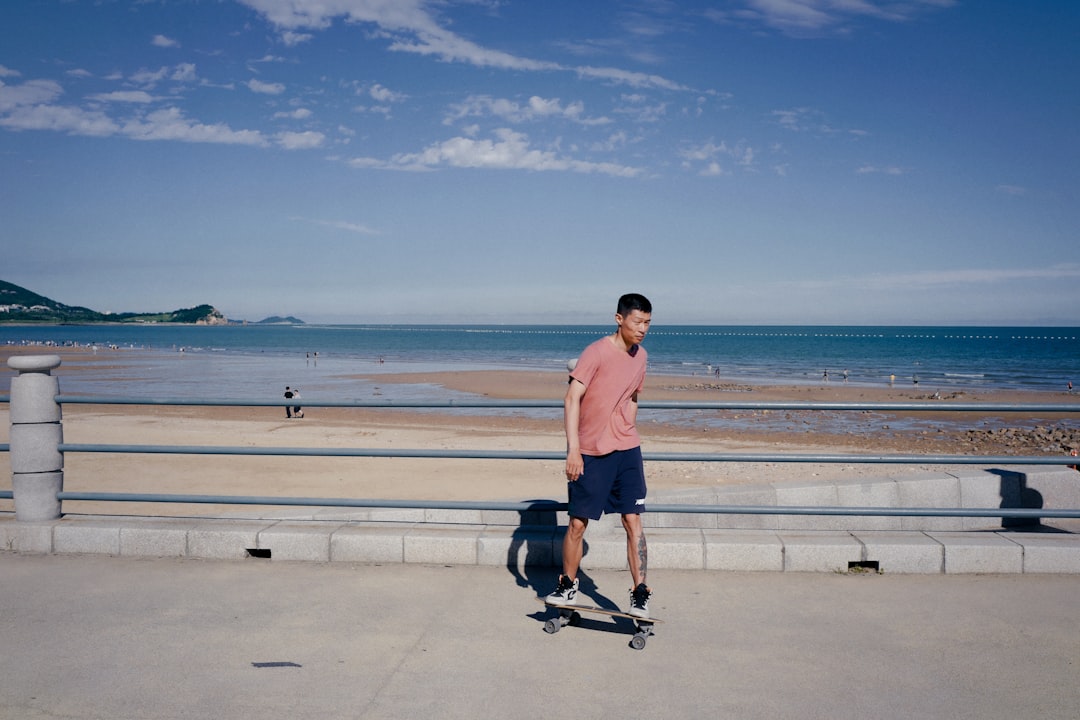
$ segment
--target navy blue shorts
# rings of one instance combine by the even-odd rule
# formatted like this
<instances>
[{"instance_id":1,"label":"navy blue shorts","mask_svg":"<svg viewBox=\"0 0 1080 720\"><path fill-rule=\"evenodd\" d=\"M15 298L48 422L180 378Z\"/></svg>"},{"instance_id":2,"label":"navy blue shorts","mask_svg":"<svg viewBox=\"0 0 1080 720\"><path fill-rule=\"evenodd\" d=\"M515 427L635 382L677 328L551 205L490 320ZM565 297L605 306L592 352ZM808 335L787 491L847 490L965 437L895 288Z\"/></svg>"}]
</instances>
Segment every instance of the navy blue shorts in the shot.
<instances>
[{"instance_id":1,"label":"navy blue shorts","mask_svg":"<svg viewBox=\"0 0 1080 720\"><path fill-rule=\"evenodd\" d=\"M597 520L605 513L640 514L645 510L646 485L640 447L628 450L617 451L601 456L584 455L584 472L578 480L568 483L569 516Z\"/></svg>"}]
</instances>

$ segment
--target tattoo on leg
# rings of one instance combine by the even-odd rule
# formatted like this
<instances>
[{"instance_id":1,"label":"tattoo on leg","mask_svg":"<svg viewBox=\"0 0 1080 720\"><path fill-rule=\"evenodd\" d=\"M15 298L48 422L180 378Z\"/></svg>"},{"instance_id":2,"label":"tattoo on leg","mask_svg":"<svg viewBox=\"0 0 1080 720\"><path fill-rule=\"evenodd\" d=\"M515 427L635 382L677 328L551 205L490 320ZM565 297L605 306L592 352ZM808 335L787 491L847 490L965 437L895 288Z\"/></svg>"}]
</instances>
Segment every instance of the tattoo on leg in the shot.
<instances>
[{"instance_id":1,"label":"tattoo on leg","mask_svg":"<svg viewBox=\"0 0 1080 720\"><path fill-rule=\"evenodd\" d=\"M640 574L642 583L646 582L648 559L648 555L646 539L644 533L639 537L637 550L638 554Z\"/></svg>"}]
</instances>

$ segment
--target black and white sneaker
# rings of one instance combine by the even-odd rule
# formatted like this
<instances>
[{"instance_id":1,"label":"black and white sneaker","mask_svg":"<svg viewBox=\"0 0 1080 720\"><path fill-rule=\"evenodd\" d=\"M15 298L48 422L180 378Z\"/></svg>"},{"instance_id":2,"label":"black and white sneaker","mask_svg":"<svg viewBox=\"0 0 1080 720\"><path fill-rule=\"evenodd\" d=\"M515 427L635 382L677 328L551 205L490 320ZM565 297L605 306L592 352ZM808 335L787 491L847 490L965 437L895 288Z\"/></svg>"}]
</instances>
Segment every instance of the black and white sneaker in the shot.
<instances>
[{"instance_id":1,"label":"black and white sneaker","mask_svg":"<svg viewBox=\"0 0 1080 720\"><path fill-rule=\"evenodd\" d=\"M649 600L651 595L651 591L644 583L640 583L634 588L630 590L630 609L627 613L636 617L645 618L649 618Z\"/></svg>"},{"instance_id":2,"label":"black and white sneaker","mask_svg":"<svg viewBox=\"0 0 1080 720\"><path fill-rule=\"evenodd\" d=\"M579 583L577 579L571 580L564 575L560 575L559 583L555 591L548 595L544 599L545 603L553 605L573 605L577 603L577 598Z\"/></svg>"}]
</instances>

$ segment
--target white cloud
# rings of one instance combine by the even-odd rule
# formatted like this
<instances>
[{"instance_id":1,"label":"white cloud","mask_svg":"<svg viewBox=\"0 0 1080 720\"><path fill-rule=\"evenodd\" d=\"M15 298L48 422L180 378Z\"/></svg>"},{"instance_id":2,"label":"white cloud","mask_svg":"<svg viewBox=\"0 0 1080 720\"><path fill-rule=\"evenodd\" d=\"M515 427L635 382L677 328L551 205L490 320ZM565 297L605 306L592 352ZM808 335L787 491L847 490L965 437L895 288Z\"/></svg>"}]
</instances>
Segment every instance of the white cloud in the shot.
<instances>
[{"instance_id":1,"label":"white cloud","mask_svg":"<svg viewBox=\"0 0 1080 720\"><path fill-rule=\"evenodd\" d=\"M191 63L182 63L177 65L170 77L171 80L179 82L186 82L188 83L197 81L196 66Z\"/></svg>"},{"instance_id":2,"label":"white cloud","mask_svg":"<svg viewBox=\"0 0 1080 720\"><path fill-rule=\"evenodd\" d=\"M104 113L97 111L89 111L73 107L50 105L20 105L0 120L0 126L16 130L47 130L66 133L74 135L95 136L100 137L114 135L120 127Z\"/></svg>"},{"instance_id":3,"label":"white cloud","mask_svg":"<svg viewBox=\"0 0 1080 720\"><path fill-rule=\"evenodd\" d=\"M908 171L898 166L882 166L864 165L856 169L856 174L882 174L896 176L904 175Z\"/></svg>"},{"instance_id":4,"label":"white cloud","mask_svg":"<svg viewBox=\"0 0 1080 720\"><path fill-rule=\"evenodd\" d=\"M308 131L304 132L286 132L278 133L275 138L279 145L287 150L310 149L321 147L324 143L326 138L322 132Z\"/></svg>"},{"instance_id":5,"label":"white cloud","mask_svg":"<svg viewBox=\"0 0 1080 720\"><path fill-rule=\"evenodd\" d=\"M309 33L298 33L290 31L285 31L281 33L281 39L284 45L289 47L293 47L313 39L313 35Z\"/></svg>"},{"instance_id":6,"label":"white cloud","mask_svg":"<svg viewBox=\"0 0 1080 720\"><path fill-rule=\"evenodd\" d=\"M171 140L188 142L238 144L262 146L267 144L260 132L248 130L234 130L222 123L206 124L186 119L180 109L173 107L123 120L115 120L100 110L52 104L64 93L62 87L53 80L32 80L17 86L8 85L0 81L0 126L15 130L47 130L75 135L103 137L121 135L140 140ZM90 99L99 102L143 105L154 101L153 97L142 91L116 91L90 96Z\"/></svg>"},{"instance_id":7,"label":"white cloud","mask_svg":"<svg viewBox=\"0 0 1080 720\"><path fill-rule=\"evenodd\" d=\"M155 98L151 95L143 91L115 91L113 92L90 95L90 99L105 102L114 102L143 104L153 102Z\"/></svg>"},{"instance_id":8,"label":"white cloud","mask_svg":"<svg viewBox=\"0 0 1080 720\"><path fill-rule=\"evenodd\" d=\"M658 122L667 112L667 103L649 103L647 98L639 94L621 95L622 104L614 109L615 113L627 116L639 123L649 123Z\"/></svg>"},{"instance_id":9,"label":"white cloud","mask_svg":"<svg viewBox=\"0 0 1080 720\"><path fill-rule=\"evenodd\" d=\"M770 117L783 128L797 132L821 130L827 130L823 113L815 109L807 107L800 107L786 110L775 110L770 113Z\"/></svg>"},{"instance_id":10,"label":"white cloud","mask_svg":"<svg viewBox=\"0 0 1080 720\"><path fill-rule=\"evenodd\" d=\"M322 30L328 29L335 18L341 16L352 22L371 22L399 28L418 25L422 20L427 19L427 13L421 9L421 0L398 0L394 2L381 2L377 0L356 0L352 2L325 2L318 0L238 0L242 3L264 15L268 21L280 28Z\"/></svg>"},{"instance_id":11,"label":"white cloud","mask_svg":"<svg viewBox=\"0 0 1080 720\"><path fill-rule=\"evenodd\" d=\"M613 152L627 146L631 141L628 135L625 131L620 130L608 136L605 140L595 143L591 147L592 150L598 152Z\"/></svg>"},{"instance_id":12,"label":"white cloud","mask_svg":"<svg viewBox=\"0 0 1080 720\"><path fill-rule=\"evenodd\" d=\"M716 146L711 140L703 145L682 150L679 152L680 156L689 161L697 161L710 159L720 152L726 152L726 146L722 143Z\"/></svg>"},{"instance_id":13,"label":"white cloud","mask_svg":"<svg viewBox=\"0 0 1080 720\"><path fill-rule=\"evenodd\" d=\"M291 0L238 0L260 13L281 31L284 38L298 30L326 30L339 16L349 23L370 23L376 25L390 41L389 50L432 56L445 62L460 62L480 67L533 72L574 71L581 77L640 87L653 87L672 90L687 90L685 87L659 76L611 68L584 67L568 68L556 63L525 58L500 50L485 48L442 27L429 11L425 0Z\"/></svg>"},{"instance_id":14,"label":"white cloud","mask_svg":"<svg viewBox=\"0 0 1080 720\"><path fill-rule=\"evenodd\" d=\"M301 217L292 217L291 220L310 223L316 225L345 231L361 235L374 236L381 235L381 232L366 225L344 221L329 221L325 220L309 219Z\"/></svg>"},{"instance_id":15,"label":"white cloud","mask_svg":"<svg viewBox=\"0 0 1080 720\"><path fill-rule=\"evenodd\" d=\"M273 115L273 119L288 119L303 120L312 116L312 111L306 108L298 108L290 112L278 112Z\"/></svg>"},{"instance_id":16,"label":"white cloud","mask_svg":"<svg viewBox=\"0 0 1080 720\"><path fill-rule=\"evenodd\" d=\"M402 102L409 97L405 94L392 91L377 83L368 90L369 95L376 101L385 103Z\"/></svg>"},{"instance_id":17,"label":"white cloud","mask_svg":"<svg viewBox=\"0 0 1080 720\"><path fill-rule=\"evenodd\" d=\"M698 174L705 177L719 176L724 174L721 165L715 161L710 161Z\"/></svg>"},{"instance_id":18,"label":"white cloud","mask_svg":"<svg viewBox=\"0 0 1080 720\"><path fill-rule=\"evenodd\" d=\"M477 139L466 137L458 137L435 144L418 153L396 155L384 166L399 169L418 170L446 166L460 168L503 169L516 169L534 171L566 171L584 173L598 173L623 177L633 177L641 174L641 169L610 163L598 163L563 157L553 152L531 148L527 136L505 128L494 130L495 139Z\"/></svg>"},{"instance_id":19,"label":"white cloud","mask_svg":"<svg viewBox=\"0 0 1080 720\"><path fill-rule=\"evenodd\" d=\"M683 169L692 169L699 163L705 164L697 173L703 176L717 176L726 174L717 157L727 157L737 165L746 168L752 168L754 164L755 153L752 147L743 142L729 145L725 142L717 144L711 140L703 144L685 147L677 153L683 160L682 165Z\"/></svg>"},{"instance_id":20,"label":"white cloud","mask_svg":"<svg viewBox=\"0 0 1080 720\"><path fill-rule=\"evenodd\" d=\"M196 66L191 63L182 63L172 67L164 66L155 70L143 69L133 74L130 78L131 82L149 89L153 89L159 83L167 79L177 82L190 83L197 81Z\"/></svg>"},{"instance_id":21,"label":"white cloud","mask_svg":"<svg viewBox=\"0 0 1080 720\"><path fill-rule=\"evenodd\" d=\"M164 48L175 48L180 47L180 43L177 41L166 36L158 34L153 37L151 42L153 46Z\"/></svg>"},{"instance_id":22,"label":"white cloud","mask_svg":"<svg viewBox=\"0 0 1080 720\"><path fill-rule=\"evenodd\" d=\"M36 105L49 103L62 94L64 89L53 80L31 80L19 85L9 85L0 81L0 112L6 112L20 106Z\"/></svg>"},{"instance_id":23,"label":"white cloud","mask_svg":"<svg viewBox=\"0 0 1080 720\"><path fill-rule=\"evenodd\" d=\"M323 0L238 0L265 16L268 21L286 33L301 30L326 30L339 16L351 23L373 23L391 38L390 50L437 56L446 62L465 62L483 67L526 70L556 70L558 65L521 58L505 52L483 48L441 27L426 9L424 0L345 0L328 2Z\"/></svg>"},{"instance_id":24,"label":"white cloud","mask_svg":"<svg viewBox=\"0 0 1080 720\"><path fill-rule=\"evenodd\" d=\"M383 168L387 167L387 163L383 160L369 157L357 157L346 160L346 163L351 167L359 169L378 168Z\"/></svg>"},{"instance_id":25,"label":"white cloud","mask_svg":"<svg viewBox=\"0 0 1080 720\"><path fill-rule=\"evenodd\" d=\"M734 10L710 10L705 13L706 17L721 23L746 23L765 26L783 33L797 36L850 33L853 21L866 19L887 22L908 22L929 11L953 7L957 0L742 0Z\"/></svg>"},{"instance_id":26,"label":"white cloud","mask_svg":"<svg viewBox=\"0 0 1080 720\"><path fill-rule=\"evenodd\" d=\"M446 62L461 62L480 67L488 67L509 70L534 71L549 71L562 69L557 63L522 58L506 52L484 48L451 32L436 27L431 29L418 31L413 40L399 39L391 44L389 49L393 51L409 52L425 55L433 55Z\"/></svg>"},{"instance_id":27,"label":"white cloud","mask_svg":"<svg viewBox=\"0 0 1080 720\"><path fill-rule=\"evenodd\" d=\"M0 65L0 78L5 77L16 77L21 76L21 73L15 70L5 67L7 66Z\"/></svg>"},{"instance_id":28,"label":"white cloud","mask_svg":"<svg viewBox=\"0 0 1080 720\"><path fill-rule=\"evenodd\" d=\"M657 75L628 71L612 68L604 68L585 66L580 66L573 69L582 78L603 80L618 84L622 84L644 88L656 88L679 91L688 91L687 87L669 80Z\"/></svg>"},{"instance_id":29,"label":"white cloud","mask_svg":"<svg viewBox=\"0 0 1080 720\"><path fill-rule=\"evenodd\" d=\"M131 76L131 81L139 85L145 86L149 88L153 88L159 82L168 76L170 68L162 67L157 70L140 70Z\"/></svg>"},{"instance_id":30,"label":"white cloud","mask_svg":"<svg viewBox=\"0 0 1080 720\"><path fill-rule=\"evenodd\" d=\"M126 136L139 140L168 140L197 143L231 144L261 146L266 145L266 141L260 132L249 130L234 130L224 123L204 124L187 119L178 108L173 107L149 113L145 118L128 120L120 131Z\"/></svg>"},{"instance_id":31,"label":"white cloud","mask_svg":"<svg viewBox=\"0 0 1080 720\"><path fill-rule=\"evenodd\" d=\"M443 124L449 124L466 117L496 116L510 122L520 123L549 118L559 118L585 125L609 124L611 120L607 118L589 118L584 115L584 103L577 101L564 106L559 98L547 99L534 95L524 104L508 99L493 98L485 95L475 95L469 97L463 102L452 106Z\"/></svg>"},{"instance_id":32,"label":"white cloud","mask_svg":"<svg viewBox=\"0 0 1080 720\"><path fill-rule=\"evenodd\" d=\"M251 91L260 94L279 95L285 92L285 85L278 83L266 83L252 78L246 85Z\"/></svg>"}]
</instances>

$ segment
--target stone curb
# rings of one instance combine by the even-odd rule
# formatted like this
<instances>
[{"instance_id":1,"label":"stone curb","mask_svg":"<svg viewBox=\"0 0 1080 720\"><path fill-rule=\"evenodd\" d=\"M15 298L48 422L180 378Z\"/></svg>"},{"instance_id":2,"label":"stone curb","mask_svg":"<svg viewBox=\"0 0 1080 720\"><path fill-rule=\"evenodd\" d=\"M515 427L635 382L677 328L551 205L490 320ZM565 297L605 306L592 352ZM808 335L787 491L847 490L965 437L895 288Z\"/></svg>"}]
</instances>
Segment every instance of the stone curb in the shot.
<instances>
[{"instance_id":1,"label":"stone curb","mask_svg":"<svg viewBox=\"0 0 1080 720\"><path fill-rule=\"evenodd\" d=\"M567 520L566 513L401 509L297 508L249 517L215 518L169 518L73 515L46 521L17 521L13 512L0 512L0 551L238 560L248 558L299 561L505 566L522 573L525 567L557 567L561 562L561 543ZM846 572L853 570L914 574L967 573L1080 573L1080 533L983 517L961 518L680 514L648 512L642 517L648 536L650 569L788 572ZM689 489L655 494L649 501L660 504L840 506L857 507L1080 507L1080 480L1074 470L999 469L964 473L928 473L924 476ZM626 569L626 540L617 516L606 516L588 527L584 569ZM1054 524L1078 528L1077 520Z\"/></svg>"},{"instance_id":2,"label":"stone curb","mask_svg":"<svg viewBox=\"0 0 1080 720\"><path fill-rule=\"evenodd\" d=\"M224 559L262 558L277 561L391 563L504 566L514 569L557 566L561 555L562 527L397 522L248 519L187 519L70 515L56 521L34 522L16 521L13 513L0 513L0 550L32 554L73 554ZM655 528L648 530L650 569L843 573L853 569L901 574L1039 573L1080 574L1080 533L981 531L786 530ZM583 569L626 569L625 537L618 532L589 530Z\"/></svg>"}]
</instances>

